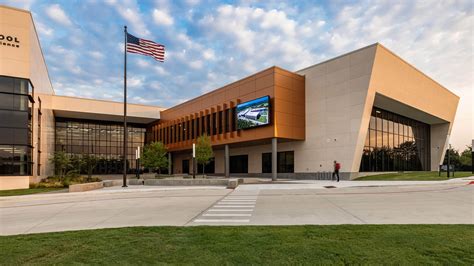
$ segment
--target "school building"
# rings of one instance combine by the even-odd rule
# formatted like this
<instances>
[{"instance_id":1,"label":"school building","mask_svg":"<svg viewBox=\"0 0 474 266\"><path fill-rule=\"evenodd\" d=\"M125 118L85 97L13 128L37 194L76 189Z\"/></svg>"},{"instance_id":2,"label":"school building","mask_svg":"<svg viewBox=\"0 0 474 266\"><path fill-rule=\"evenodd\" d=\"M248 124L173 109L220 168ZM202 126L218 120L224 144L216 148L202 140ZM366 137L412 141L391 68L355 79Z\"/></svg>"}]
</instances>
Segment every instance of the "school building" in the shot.
<instances>
[{"instance_id":1,"label":"school building","mask_svg":"<svg viewBox=\"0 0 474 266\"><path fill-rule=\"evenodd\" d=\"M377 172L408 171L436 171L444 156L459 100L457 96L380 44L377 43L297 71L290 71L274 66L170 108L132 104L128 104L128 164L131 172L135 167L135 149L153 141L162 141L168 149L172 163L170 170L174 175L192 173L192 145L198 136L205 134L210 136L215 156L210 164L206 166L206 173L217 175L309 179L323 178L322 172L332 171L334 159L342 164L341 174L344 179L353 179L359 176ZM0 189L27 188L29 184L53 174L54 167L48 160L55 151L64 151L69 154L93 154L101 158L95 174L122 174L123 103L117 102L55 95L50 79L32 17L29 11L0 6L0 120ZM161 95L146 95L157 98Z\"/></svg>"}]
</instances>

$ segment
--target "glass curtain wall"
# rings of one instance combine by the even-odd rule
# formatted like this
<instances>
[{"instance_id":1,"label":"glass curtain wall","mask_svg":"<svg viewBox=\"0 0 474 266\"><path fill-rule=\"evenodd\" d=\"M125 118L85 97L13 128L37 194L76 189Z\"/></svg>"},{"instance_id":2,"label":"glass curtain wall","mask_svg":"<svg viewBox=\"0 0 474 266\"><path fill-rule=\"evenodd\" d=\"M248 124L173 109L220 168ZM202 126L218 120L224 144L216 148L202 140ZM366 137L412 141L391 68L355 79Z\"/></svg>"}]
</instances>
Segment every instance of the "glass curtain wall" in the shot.
<instances>
[{"instance_id":1,"label":"glass curtain wall","mask_svg":"<svg viewBox=\"0 0 474 266\"><path fill-rule=\"evenodd\" d=\"M283 152L278 152L277 155L277 163L278 161L277 169L277 173L293 173L294 171L294 151L287 151ZM262 173L271 173L272 171L272 154L270 153L263 153L262 156Z\"/></svg>"},{"instance_id":2,"label":"glass curtain wall","mask_svg":"<svg viewBox=\"0 0 474 266\"><path fill-rule=\"evenodd\" d=\"M18 176L19 175L32 175L32 129L33 89L30 85L29 80L24 79L0 76L0 175Z\"/></svg>"},{"instance_id":3,"label":"glass curtain wall","mask_svg":"<svg viewBox=\"0 0 474 266\"><path fill-rule=\"evenodd\" d=\"M82 120L76 120L56 118L56 151L63 151L70 155L77 155L90 154L99 157L99 162L93 174L121 174L123 171L123 163L122 159L123 147L123 125L116 123ZM135 152L138 146L143 147L146 129L140 125L128 124L128 142L127 163L129 172L134 172L136 167Z\"/></svg>"},{"instance_id":4,"label":"glass curtain wall","mask_svg":"<svg viewBox=\"0 0 474 266\"><path fill-rule=\"evenodd\" d=\"M361 172L400 171L430 171L430 125L397 114L374 107L371 116L360 167Z\"/></svg>"}]
</instances>

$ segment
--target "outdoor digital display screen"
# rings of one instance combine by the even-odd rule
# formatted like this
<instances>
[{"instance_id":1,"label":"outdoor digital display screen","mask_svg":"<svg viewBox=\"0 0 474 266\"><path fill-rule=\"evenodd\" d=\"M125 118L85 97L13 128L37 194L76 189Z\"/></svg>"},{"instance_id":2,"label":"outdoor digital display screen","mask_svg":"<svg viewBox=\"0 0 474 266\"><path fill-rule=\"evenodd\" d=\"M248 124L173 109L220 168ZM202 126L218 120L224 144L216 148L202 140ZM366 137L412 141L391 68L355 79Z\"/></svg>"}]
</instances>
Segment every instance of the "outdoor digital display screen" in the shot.
<instances>
[{"instance_id":1,"label":"outdoor digital display screen","mask_svg":"<svg viewBox=\"0 0 474 266\"><path fill-rule=\"evenodd\" d=\"M269 96L265 96L260 98L239 104L236 108L237 118L237 129L246 129L261 126L268 125L270 122L270 100Z\"/></svg>"}]
</instances>

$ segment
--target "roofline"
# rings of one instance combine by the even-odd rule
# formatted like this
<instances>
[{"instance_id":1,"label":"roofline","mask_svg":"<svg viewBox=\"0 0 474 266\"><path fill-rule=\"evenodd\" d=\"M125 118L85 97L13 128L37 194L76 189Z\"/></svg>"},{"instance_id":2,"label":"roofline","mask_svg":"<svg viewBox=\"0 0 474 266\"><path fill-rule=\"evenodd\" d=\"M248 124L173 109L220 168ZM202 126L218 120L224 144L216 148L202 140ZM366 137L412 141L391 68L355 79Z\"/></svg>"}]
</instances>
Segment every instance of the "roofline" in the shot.
<instances>
[{"instance_id":1,"label":"roofline","mask_svg":"<svg viewBox=\"0 0 474 266\"><path fill-rule=\"evenodd\" d=\"M371 47L379 45L378 41L377 43L372 44L355 50L348 52L343 54L326 60L309 66L299 70L295 71L294 72L298 74L298 72L303 71L316 66L319 65L335 60L340 58L360 51Z\"/></svg>"},{"instance_id":2,"label":"roofline","mask_svg":"<svg viewBox=\"0 0 474 266\"><path fill-rule=\"evenodd\" d=\"M410 63L405 60L392 51L381 44L379 43L377 43L377 47L379 47L383 49L391 54L413 69L432 81L437 84L444 89L459 99L461 98L456 94L451 91L437 81L432 78L414 66Z\"/></svg>"},{"instance_id":3,"label":"roofline","mask_svg":"<svg viewBox=\"0 0 474 266\"><path fill-rule=\"evenodd\" d=\"M338 56L321 62L304 68L299 70L295 71L295 73L298 73L307 69L335 60L344 56L346 56L360 51L371 47L381 48L393 55L407 65L427 78L434 82L453 95L459 99L460 97L435 80L417 68L395 53L390 50L380 43L378 42L372 44L344 54Z\"/></svg>"},{"instance_id":4,"label":"roofline","mask_svg":"<svg viewBox=\"0 0 474 266\"><path fill-rule=\"evenodd\" d=\"M206 96L219 90L237 83L241 81L251 77L272 69L278 69L295 74L302 76L303 75L287 70L282 68L274 65L274 66L269 67L257 72L246 76L230 83L224 85L220 87L200 95L173 106L165 110L169 110L180 106L188 103L195 100Z\"/></svg>"},{"instance_id":5,"label":"roofline","mask_svg":"<svg viewBox=\"0 0 474 266\"><path fill-rule=\"evenodd\" d=\"M73 99L86 100L103 102L114 103L123 104L123 102L115 101L100 99L89 98L72 96L60 95L54 95L54 97L73 98ZM164 107L153 105L141 104L131 103L127 103L127 105L133 105L140 106L157 108L162 109L158 111L163 111L167 109Z\"/></svg>"},{"instance_id":6,"label":"roofline","mask_svg":"<svg viewBox=\"0 0 474 266\"><path fill-rule=\"evenodd\" d=\"M31 13L30 11L23 9L18 8L5 5L1 4L0 3L0 7L14 10L23 12L27 13Z\"/></svg>"},{"instance_id":7,"label":"roofline","mask_svg":"<svg viewBox=\"0 0 474 266\"><path fill-rule=\"evenodd\" d=\"M53 92L53 95L55 95L55 91L51 80L51 75L50 77L49 71L44 55L40 40L37 32L36 27L31 11L17 8L4 5L1 5L0 3L0 8L4 8L22 12L26 13L30 15L31 23L32 21L34 32L35 30L35 35L37 39L41 54L45 67L50 85Z\"/></svg>"}]
</instances>

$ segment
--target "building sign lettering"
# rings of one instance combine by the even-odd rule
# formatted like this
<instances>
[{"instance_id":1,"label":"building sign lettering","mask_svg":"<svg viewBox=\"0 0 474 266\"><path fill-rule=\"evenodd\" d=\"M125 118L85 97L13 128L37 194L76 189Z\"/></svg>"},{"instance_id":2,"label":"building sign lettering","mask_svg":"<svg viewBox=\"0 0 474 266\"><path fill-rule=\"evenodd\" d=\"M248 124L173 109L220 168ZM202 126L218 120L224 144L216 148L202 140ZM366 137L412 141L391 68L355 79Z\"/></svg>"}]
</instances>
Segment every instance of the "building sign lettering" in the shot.
<instances>
[{"instance_id":1,"label":"building sign lettering","mask_svg":"<svg viewBox=\"0 0 474 266\"><path fill-rule=\"evenodd\" d=\"M7 46L19 48L20 46L20 42L17 37L8 35L0 34L0 45L5 46Z\"/></svg>"}]
</instances>

